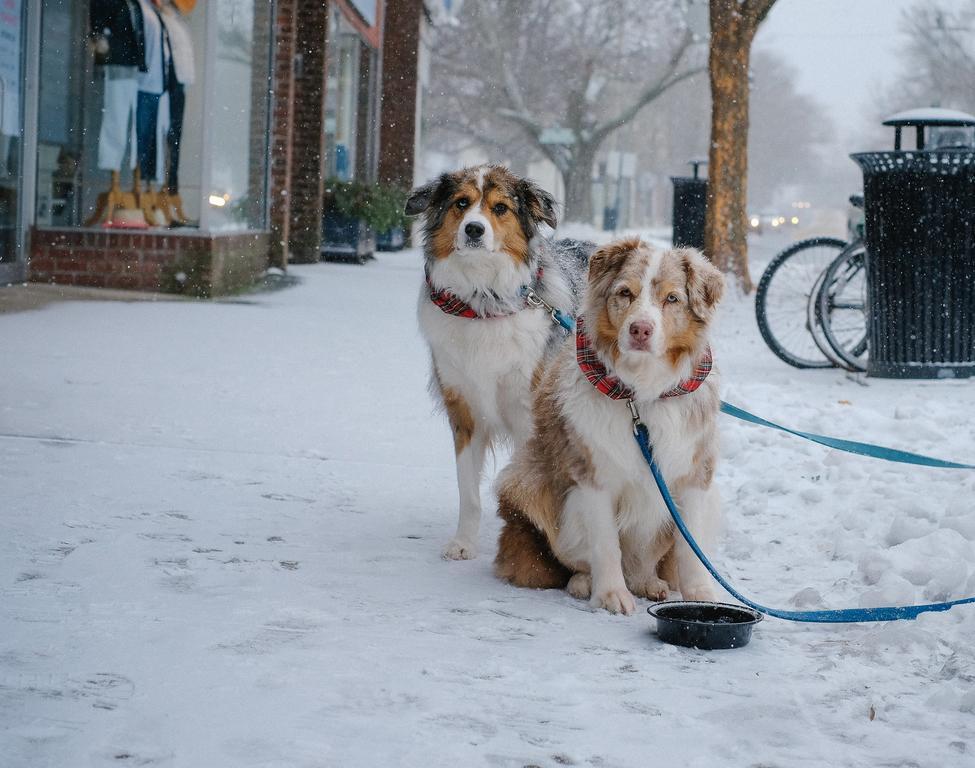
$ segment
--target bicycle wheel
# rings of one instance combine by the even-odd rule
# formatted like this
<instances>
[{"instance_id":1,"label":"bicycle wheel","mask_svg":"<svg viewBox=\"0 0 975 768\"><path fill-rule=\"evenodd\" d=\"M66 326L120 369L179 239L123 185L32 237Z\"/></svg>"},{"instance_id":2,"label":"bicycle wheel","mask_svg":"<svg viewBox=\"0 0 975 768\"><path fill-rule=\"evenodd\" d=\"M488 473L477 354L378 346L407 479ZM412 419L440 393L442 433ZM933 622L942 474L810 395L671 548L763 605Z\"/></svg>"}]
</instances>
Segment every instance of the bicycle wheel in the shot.
<instances>
[{"instance_id":1,"label":"bicycle wheel","mask_svg":"<svg viewBox=\"0 0 975 768\"><path fill-rule=\"evenodd\" d=\"M855 372L865 372L868 351L867 336L865 248L862 241L855 241L842 252L825 271L816 302L817 306L816 315L826 342L838 358L841 366Z\"/></svg>"},{"instance_id":2,"label":"bicycle wheel","mask_svg":"<svg viewBox=\"0 0 975 768\"><path fill-rule=\"evenodd\" d=\"M814 284L807 302L807 327L816 346L826 359L830 361L834 367L845 367L844 362L833 349L824 334L819 301L826 272L825 268Z\"/></svg>"},{"instance_id":3,"label":"bicycle wheel","mask_svg":"<svg viewBox=\"0 0 975 768\"><path fill-rule=\"evenodd\" d=\"M819 349L812 338L807 320L809 298L816 281L846 246L846 242L835 238L821 237L797 242L777 255L762 274L756 293L756 317L761 334L769 348L783 361L797 368L828 368L834 365Z\"/></svg>"}]
</instances>

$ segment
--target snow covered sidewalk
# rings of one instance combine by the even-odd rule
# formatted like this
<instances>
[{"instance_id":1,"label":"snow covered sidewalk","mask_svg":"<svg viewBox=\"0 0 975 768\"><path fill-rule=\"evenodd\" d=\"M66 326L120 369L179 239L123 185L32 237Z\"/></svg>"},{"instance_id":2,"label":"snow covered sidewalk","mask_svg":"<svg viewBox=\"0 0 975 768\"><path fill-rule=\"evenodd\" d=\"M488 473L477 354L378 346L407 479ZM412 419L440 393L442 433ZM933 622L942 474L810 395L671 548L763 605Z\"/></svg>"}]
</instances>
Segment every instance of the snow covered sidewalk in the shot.
<instances>
[{"instance_id":1,"label":"snow covered sidewalk","mask_svg":"<svg viewBox=\"0 0 975 768\"><path fill-rule=\"evenodd\" d=\"M596 613L563 593L520 591L495 581L490 571L498 527L487 479L480 560L445 563L438 556L456 521L453 454L448 430L426 394L427 353L416 331L415 298L422 274L418 252L406 252L364 267L323 265L294 268L299 287L217 303L69 303L0 318L0 764L6 766L645 766L958 766L975 764L975 607L891 625L804 626L768 619L745 650L706 653L660 645L643 607L631 618ZM975 472L906 468L842 454L722 417L723 460L718 477L725 501L727 535L715 560L742 590L772 606L837 607L950 598L975 593ZM723 310L714 348L728 400L788 425L970 462L975 461L975 382L853 381L838 371L792 371L764 349L749 301L731 296Z\"/></svg>"}]
</instances>

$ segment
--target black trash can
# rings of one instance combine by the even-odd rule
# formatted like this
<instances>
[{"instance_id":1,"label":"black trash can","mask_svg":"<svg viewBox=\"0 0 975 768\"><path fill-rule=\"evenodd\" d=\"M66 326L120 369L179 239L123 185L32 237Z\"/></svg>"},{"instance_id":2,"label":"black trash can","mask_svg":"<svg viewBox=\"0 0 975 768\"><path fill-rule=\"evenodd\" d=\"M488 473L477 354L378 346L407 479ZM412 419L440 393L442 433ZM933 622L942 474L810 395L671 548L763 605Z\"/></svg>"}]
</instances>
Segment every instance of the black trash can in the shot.
<instances>
[{"instance_id":1,"label":"black trash can","mask_svg":"<svg viewBox=\"0 0 975 768\"><path fill-rule=\"evenodd\" d=\"M868 375L891 378L960 378L975 375L975 147L971 143L975 116L934 108L900 113L883 122L896 128L895 151L858 153L851 156L861 167L864 177L868 345ZM917 129L917 148L913 151L901 150L901 131L905 126Z\"/></svg>"},{"instance_id":2,"label":"black trash can","mask_svg":"<svg viewBox=\"0 0 975 768\"><path fill-rule=\"evenodd\" d=\"M708 161L701 159L688 161L693 167L693 177L671 177L674 187L672 222L672 240L674 247L692 247L703 250L704 244L707 192L707 178L699 178L699 169L701 165L706 165Z\"/></svg>"}]
</instances>

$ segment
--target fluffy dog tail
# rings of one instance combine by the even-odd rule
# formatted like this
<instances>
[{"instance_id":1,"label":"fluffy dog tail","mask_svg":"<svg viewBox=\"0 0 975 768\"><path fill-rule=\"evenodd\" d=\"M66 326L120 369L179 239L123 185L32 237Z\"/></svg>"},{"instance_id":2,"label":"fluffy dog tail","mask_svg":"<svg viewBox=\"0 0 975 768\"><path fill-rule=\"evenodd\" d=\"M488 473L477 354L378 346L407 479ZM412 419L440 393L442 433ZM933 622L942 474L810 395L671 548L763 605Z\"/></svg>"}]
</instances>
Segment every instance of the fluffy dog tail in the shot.
<instances>
[{"instance_id":1,"label":"fluffy dog tail","mask_svg":"<svg viewBox=\"0 0 975 768\"><path fill-rule=\"evenodd\" d=\"M501 579L517 586L538 589L564 588L573 574L554 555L544 534L528 518L523 511L502 493L499 502L498 514L505 521L499 540L498 551L495 561L495 573Z\"/></svg>"}]
</instances>

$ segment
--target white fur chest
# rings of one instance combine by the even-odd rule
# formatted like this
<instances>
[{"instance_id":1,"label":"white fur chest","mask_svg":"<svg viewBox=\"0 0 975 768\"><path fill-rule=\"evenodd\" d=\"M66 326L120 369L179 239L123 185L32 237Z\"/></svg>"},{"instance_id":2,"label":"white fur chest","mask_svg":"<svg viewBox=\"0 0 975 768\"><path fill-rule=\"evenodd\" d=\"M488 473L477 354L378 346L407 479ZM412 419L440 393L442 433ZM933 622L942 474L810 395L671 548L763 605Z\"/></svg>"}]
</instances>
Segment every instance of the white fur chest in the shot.
<instances>
[{"instance_id":1,"label":"white fur chest","mask_svg":"<svg viewBox=\"0 0 975 768\"><path fill-rule=\"evenodd\" d=\"M597 390L579 374L574 358L568 361L561 377L565 384L561 394L563 413L589 448L598 484L620 502L620 516L630 520L620 520L621 527L641 526L666 517L666 512L651 473L633 436L631 414L625 401L611 399ZM687 413L689 402L681 398L651 400L638 404L641 419L647 426L656 461L669 484L691 471L700 434L689 431Z\"/></svg>"},{"instance_id":2,"label":"white fur chest","mask_svg":"<svg viewBox=\"0 0 975 768\"><path fill-rule=\"evenodd\" d=\"M419 298L418 317L421 332L429 344L440 383L460 393L478 421L484 422L491 432L513 435L518 443L527 438L531 428L531 381L534 370L544 355L551 323L547 313L528 309L503 317L476 319L448 315L430 301L428 289L422 289Z\"/></svg>"}]
</instances>

